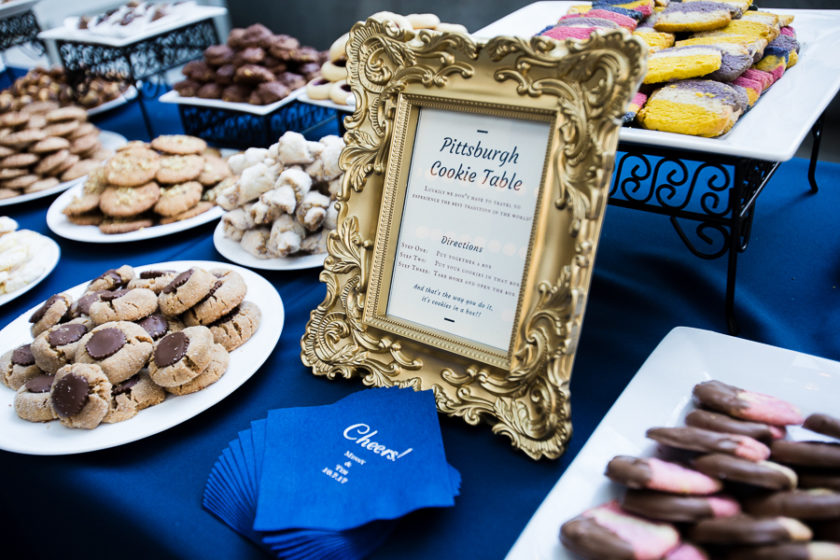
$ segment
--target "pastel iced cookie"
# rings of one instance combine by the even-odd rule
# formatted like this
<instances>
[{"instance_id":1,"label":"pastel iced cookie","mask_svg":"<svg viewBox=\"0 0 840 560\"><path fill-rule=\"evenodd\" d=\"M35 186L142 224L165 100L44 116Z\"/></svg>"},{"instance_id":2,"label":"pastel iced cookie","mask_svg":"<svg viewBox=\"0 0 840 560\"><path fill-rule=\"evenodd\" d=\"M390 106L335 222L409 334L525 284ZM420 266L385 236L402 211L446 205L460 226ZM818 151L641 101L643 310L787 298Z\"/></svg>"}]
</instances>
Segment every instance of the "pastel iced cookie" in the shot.
<instances>
[{"instance_id":1,"label":"pastel iced cookie","mask_svg":"<svg viewBox=\"0 0 840 560\"><path fill-rule=\"evenodd\" d=\"M729 553L726 560L840 560L840 545L829 542L814 542L804 543L787 543L750 547L742 547Z\"/></svg>"},{"instance_id":2,"label":"pastel iced cookie","mask_svg":"<svg viewBox=\"0 0 840 560\"><path fill-rule=\"evenodd\" d=\"M804 418L797 407L779 398L773 396L742 389L716 380L699 383L693 388L693 396L703 406L741 418L776 425L795 425L802 424Z\"/></svg>"},{"instance_id":3,"label":"pastel iced cookie","mask_svg":"<svg viewBox=\"0 0 840 560\"><path fill-rule=\"evenodd\" d=\"M770 455L770 450L767 446L752 438L736 434L727 434L688 426L690 427L662 427L649 429L646 433L647 437L665 445L679 449L709 453L723 453L756 462L768 459Z\"/></svg>"},{"instance_id":4,"label":"pastel iced cookie","mask_svg":"<svg viewBox=\"0 0 840 560\"><path fill-rule=\"evenodd\" d=\"M840 469L840 443L780 440L771 443L771 455L773 460L790 465L834 469Z\"/></svg>"},{"instance_id":5,"label":"pastel iced cookie","mask_svg":"<svg viewBox=\"0 0 840 560\"><path fill-rule=\"evenodd\" d=\"M725 84L711 80L687 80L664 86L654 91L643 108L639 112L637 119L644 128L655 130L708 137L719 136L730 130L749 104L746 95Z\"/></svg>"},{"instance_id":6,"label":"pastel iced cookie","mask_svg":"<svg viewBox=\"0 0 840 560\"><path fill-rule=\"evenodd\" d=\"M771 461L754 462L730 455L718 453L712 453L695 458L692 462L692 466L699 471L712 477L767 489L778 490L795 488L798 480L796 473L788 467Z\"/></svg>"},{"instance_id":7,"label":"pastel iced cookie","mask_svg":"<svg viewBox=\"0 0 840 560\"><path fill-rule=\"evenodd\" d=\"M733 35L719 35L710 36L693 36L689 38L679 40L674 43L675 46L706 45L718 46L731 44L738 45L745 47L751 56L754 63L761 59L764 50L769 42L768 40L756 36L732 34Z\"/></svg>"},{"instance_id":8,"label":"pastel iced cookie","mask_svg":"<svg viewBox=\"0 0 840 560\"><path fill-rule=\"evenodd\" d=\"M742 77L757 81L762 85L762 93L775 83L773 76L769 73L754 68L750 68L743 73Z\"/></svg>"},{"instance_id":9,"label":"pastel iced cookie","mask_svg":"<svg viewBox=\"0 0 840 560\"><path fill-rule=\"evenodd\" d=\"M834 519L840 517L840 492L827 489L794 489L787 491L761 495L747 499L744 504L744 509L751 514L758 516L787 516L805 520Z\"/></svg>"},{"instance_id":10,"label":"pastel iced cookie","mask_svg":"<svg viewBox=\"0 0 840 560\"><path fill-rule=\"evenodd\" d=\"M613 481L634 489L646 489L679 494L706 495L722 490L723 484L717 479L675 463L665 461L655 458L640 458L629 456L616 456L608 463L605 475Z\"/></svg>"},{"instance_id":11,"label":"pastel iced cookie","mask_svg":"<svg viewBox=\"0 0 840 560\"><path fill-rule=\"evenodd\" d=\"M731 82L733 86L743 87L746 93L749 105L751 107L757 102L763 90L763 87L761 83L755 80L747 78L742 75Z\"/></svg>"},{"instance_id":12,"label":"pastel iced cookie","mask_svg":"<svg viewBox=\"0 0 840 560\"><path fill-rule=\"evenodd\" d=\"M731 517L741 513L741 508L738 502L731 497L719 495L715 496L696 496L676 495L646 490L635 490L631 489L626 491L620 503L623 510L651 519L676 523L693 522L708 518L716 518Z\"/></svg>"},{"instance_id":13,"label":"pastel iced cookie","mask_svg":"<svg viewBox=\"0 0 840 560\"><path fill-rule=\"evenodd\" d=\"M594 2L592 5L592 9L597 9L609 11L632 19L638 23L644 20L648 17L643 11L621 7L622 6L610 4L606 2Z\"/></svg>"},{"instance_id":14,"label":"pastel iced cookie","mask_svg":"<svg viewBox=\"0 0 840 560\"><path fill-rule=\"evenodd\" d=\"M840 439L840 418L822 413L813 413L808 416L803 423L803 427L814 432Z\"/></svg>"},{"instance_id":15,"label":"pastel iced cookie","mask_svg":"<svg viewBox=\"0 0 840 560\"><path fill-rule=\"evenodd\" d=\"M737 517L723 518L712 518L699 521L688 533L691 540L704 544L727 545L757 545L785 542L808 541L812 536L812 531L803 523L799 520L787 517L756 517L748 515L742 515Z\"/></svg>"},{"instance_id":16,"label":"pastel iced cookie","mask_svg":"<svg viewBox=\"0 0 840 560\"><path fill-rule=\"evenodd\" d=\"M618 29L619 25L610 19L591 16L588 13L580 17L570 17L570 19L561 18L555 25L555 27L576 27L587 28L610 29Z\"/></svg>"},{"instance_id":17,"label":"pastel iced cookie","mask_svg":"<svg viewBox=\"0 0 840 560\"><path fill-rule=\"evenodd\" d=\"M701 428L718 432L744 435L765 443L769 443L773 440L783 438L786 432L783 427L737 419L728 415L702 409L694 409L686 416L685 423L689 426Z\"/></svg>"},{"instance_id":18,"label":"pastel iced cookie","mask_svg":"<svg viewBox=\"0 0 840 560\"><path fill-rule=\"evenodd\" d=\"M665 556L664 560L709 560L708 554L696 545L689 543L683 543L667 555Z\"/></svg>"},{"instance_id":19,"label":"pastel iced cookie","mask_svg":"<svg viewBox=\"0 0 840 560\"><path fill-rule=\"evenodd\" d=\"M648 69L643 81L647 84L673 81L705 76L721 68L722 53L719 48L711 46L698 46L675 47L663 49L648 56Z\"/></svg>"},{"instance_id":20,"label":"pastel iced cookie","mask_svg":"<svg viewBox=\"0 0 840 560\"><path fill-rule=\"evenodd\" d=\"M552 38L558 40L574 39L583 40L588 39L592 33L597 31L601 28L595 27L579 27L553 26L541 32L540 35Z\"/></svg>"},{"instance_id":21,"label":"pastel iced cookie","mask_svg":"<svg viewBox=\"0 0 840 560\"><path fill-rule=\"evenodd\" d=\"M617 8L622 8L626 10L631 10L636 11L645 16L650 16L653 12L654 4L654 0L600 0L597 4L604 6L611 6Z\"/></svg>"},{"instance_id":22,"label":"pastel iced cookie","mask_svg":"<svg viewBox=\"0 0 840 560\"><path fill-rule=\"evenodd\" d=\"M597 18L611 21L621 27L633 31L637 26L637 21L632 18L613 11L600 9L593 9L583 14L567 14L561 17L559 21L566 21L584 18Z\"/></svg>"},{"instance_id":23,"label":"pastel iced cookie","mask_svg":"<svg viewBox=\"0 0 840 560\"><path fill-rule=\"evenodd\" d=\"M696 3L710 1L714 3L724 5L730 12L731 18L739 18L747 11L753 0L682 0L683 3Z\"/></svg>"},{"instance_id":24,"label":"pastel iced cookie","mask_svg":"<svg viewBox=\"0 0 840 560\"><path fill-rule=\"evenodd\" d=\"M740 19L734 19L722 28L699 32L698 36L703 37L727 35L745 35L753 37L759 37L769 42L776 38L780 34L780 29L776 26L769 25L756 21L751 21Z\"/></svg>"},{"instance_id":25,"label":"pastel iced cookie","mask_svg":"<svg viewBox=\"0 0 840 560\"><path fill-rule=\"evenodd\" d=\"M659 14L653 28L659 31L672 32L695 32L713 30L723 28L732 21L731 13L728 7L716 2L706 1L686 3L671 3Z\"/></svg>"},{"instance_id":26,"label":"pastel iced cookie","mask_svg":"<svg viewBox=\"0 0 840 560\"><path fill-rule=\"evenodd\" d=\"M637 92L629 103L626 111L622 119L623 124L628 124L634 121L638 112L644 105L647 99L647 95L641 92Z\"/></svg>"},{"instance_id":27,"label":"pastel iced cookie","mask_svg":"<svg viewBox=\"0 0 840 560\"><path fill-rule=\"evenodd\" d=\"M596 560L624 559L629 560L653 560L660 559L679 545L679 534L671 524L649 521L622 511L615 501L589 509L561 526L560 537L563 545L582 558Z\"/></svg>"},{"instance_id":28,"label":"pastel iced cookie","mask_svg":"<svg viewBox=\"0 0 840 560\"><path fill-rule=\"evenodd\" d=\"M748 48L744 45L732 43L722 43L716 46L720 49L722 55L720 68L709 74L706 78L726 82L731 82L743 74L748 69L753 65L753 57Z\"/></svg>"},{"instance_id":29,"label":"pastel iced cookie","mask_svg":"<svg viewBox=\"0 0 840 560\"><path fill-rule=\"evenodd\" d=\"M675 34L668 32L658 31L650 24L646 23L637 27L633 34L644 42L648 47L650 53L655 52L673 46L675 42Z\"/></svg>"}]
</instances>

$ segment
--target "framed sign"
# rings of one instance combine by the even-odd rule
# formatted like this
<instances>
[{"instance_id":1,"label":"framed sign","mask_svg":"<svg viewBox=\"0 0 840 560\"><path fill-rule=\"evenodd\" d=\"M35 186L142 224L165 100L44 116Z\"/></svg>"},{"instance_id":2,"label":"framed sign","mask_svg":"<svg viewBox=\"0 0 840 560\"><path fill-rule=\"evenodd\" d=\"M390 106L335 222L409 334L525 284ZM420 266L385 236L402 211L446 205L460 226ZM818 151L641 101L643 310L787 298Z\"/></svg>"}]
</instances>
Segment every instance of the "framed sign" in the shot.
<instances>
[{"instance_id":1,"label":"framed sign","mask_svg":"<svg viewBox=\"0 0 840 560\"><path fill-rule=\"evenodd\" d=\"M345 172L338 200L339 224L327 241L328 252L321 278L328 290L324 301L313 311L302 341L302 360L315 374L331 378L360 376L367 386L395 385L434 390L439 410L473 424L485 422L532 458L561 456L571 432L569 383L606 203L621 118L644 73L644 46L621 29L594 35L586 42L498 37L482 43L460 34L403 31L370 19L353 27L348 43L348 81L356 98L356 110L346 121L346 146L339 161Z\"/></svg>"}]
</instances>

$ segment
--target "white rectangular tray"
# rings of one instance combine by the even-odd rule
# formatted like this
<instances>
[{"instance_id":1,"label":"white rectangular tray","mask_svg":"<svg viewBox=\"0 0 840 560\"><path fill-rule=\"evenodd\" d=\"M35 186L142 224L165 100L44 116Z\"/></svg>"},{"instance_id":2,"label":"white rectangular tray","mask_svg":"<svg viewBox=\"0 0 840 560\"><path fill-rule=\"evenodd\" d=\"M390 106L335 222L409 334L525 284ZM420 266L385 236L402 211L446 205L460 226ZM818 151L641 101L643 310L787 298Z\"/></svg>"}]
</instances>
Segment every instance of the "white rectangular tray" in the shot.
<instances>
[{"instance_id":1,"label":"white rectangular tray","mask_svg":"<svg viewBox=\"0 0 840 560\"><path fill-rule=\"evenodd\" d=\"M691 390L696 383L716 379L739 387L780 397L798 406L805 415L815 412L837 413L837 396L840 392L840 363L793 351L699 329L676 327L664 338L645 362L599 424L589 439L541 504L507 555L507 560L575 560L575 556L563 548L559 540L560 525L587 509L615 498L619 489L602 475L609 460L616 455L653 456L654 444L644 436L649 427L679 425L691 407ZM572 394L572 420L575 408L573 389Z\"/></svg>"},{"instance_id":2,"label":"white rectangular tray","mask_svg":"<svg viewBox=\"0 0 840 560\"><path fill-rule=\"evenodd\" d=\"M761 97L752 109L740 119L729 133L716 139L624 127L620 131L619 140L639 144L745 157L773 161L786 161L792 157L816 121L840 89L840 58L836 53L840 52L840 10L806 10L771 9L767 11L795 15L793 25L801 45L799 62L793 67ZM474 37L485 39L501 35L530 37L558 20L570 6L581 2L567 1L543 1L530 4L473 33Z\"/></svg>"},{"instance_id":3,"label":"white rectangular tray","mask_svg":"<svg viewBox=\"0 0 840 560\"><path fill-rule=\"evenodd\" d=\"M180 96L177 91L172 90L160 96L158 100L161 102L182 105L197 106L243 112L261 116L270 114L279 108L290 103L298 98L301 93L305 91L305 86L293 91L283 99L267 105L258 105L247 103L229 102L218 99L208 99L196 97L188 97Z\"/></svg>"}]
</instances>

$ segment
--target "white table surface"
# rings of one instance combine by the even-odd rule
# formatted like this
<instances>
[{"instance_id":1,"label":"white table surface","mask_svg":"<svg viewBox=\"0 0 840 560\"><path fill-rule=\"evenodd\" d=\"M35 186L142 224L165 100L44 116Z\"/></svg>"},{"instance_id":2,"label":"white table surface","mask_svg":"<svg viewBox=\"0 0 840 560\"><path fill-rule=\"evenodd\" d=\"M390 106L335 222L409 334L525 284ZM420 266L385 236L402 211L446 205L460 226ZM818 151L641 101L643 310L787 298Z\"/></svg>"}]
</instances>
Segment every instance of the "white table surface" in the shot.
<instances>
[{"instance_id":1,"label":"white table surface","mask_svg":"<svg viewBox=\"0 0 840 560\"><path fill-rule=\"evenodd\" d=\"M795 15L793 27L801 44L799 62L785 73L736 124L730 132L718 138L707 138L634 128L623 127L620 132L620 141L656 146L774 161L785 161L791 159L811 128L840 89L840 21L840 10L767 9L774 13ZM473 33L473 37L485 39L500 35L531 37L564 15L570 6L582 2L566 1L543 1L530 4Z\"/></svg>"}]
</instances>

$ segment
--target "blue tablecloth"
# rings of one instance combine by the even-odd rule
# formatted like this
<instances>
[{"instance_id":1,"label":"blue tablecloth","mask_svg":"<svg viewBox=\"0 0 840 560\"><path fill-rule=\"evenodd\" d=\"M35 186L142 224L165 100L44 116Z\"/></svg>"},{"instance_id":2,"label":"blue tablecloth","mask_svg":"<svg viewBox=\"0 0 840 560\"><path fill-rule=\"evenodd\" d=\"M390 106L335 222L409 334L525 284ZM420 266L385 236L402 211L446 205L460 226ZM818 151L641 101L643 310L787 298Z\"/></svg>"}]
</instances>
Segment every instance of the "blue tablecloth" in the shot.
<instances>
[{"instance_id":1,"label":"blue tablecloth","mask_svg":"<svg viewBox=\"0 0 840 560\"><path fill-rule=\"evenodd\" d=\"M5 558L103 557L134 558L260 558L262 553L200 507L204 481L218 454L237 433L272 408L330 403L362 387L360 383L316 378L300 363L300 339L310 312L325 295L316 270L264 273L284 298L286 325L273 355L253 377L224 401L181 425L146 439L116 448L73 456L41 457L0 452L0 530ZM506 553L536 508L656 344L675 326L683 325L725 332L723 308L726 260L705 261L690 255L664 216L612 207L608 209L571 385L574 434L567 452L560 460L534 462L483 427L472 427L457 419L440 417L448 459L463 475L462 490L454 508L418 512L405 518L373 558L500 558ZM793 160L782 165L758 201L750 248L740 257L736 298L741 337L840 360L840 289L840 249L836 213L840 205L840 165L820 163L817 174L822 191L809 195L805 160ZM213 249L212 224L165 238L122 245L90 245L57 238L46 228L45 215L52 198L0 209L22 225L53 237L62 247L61 263L45 281L23 296L0 308L2 326L49 296L121 264L137 265L179 259L225 260ZM146 138L135 104L103 117L98 125L133 138ZM150 103L157 133L176 131L179 125L175 109Z\"/></svg>"}]
</instances>

